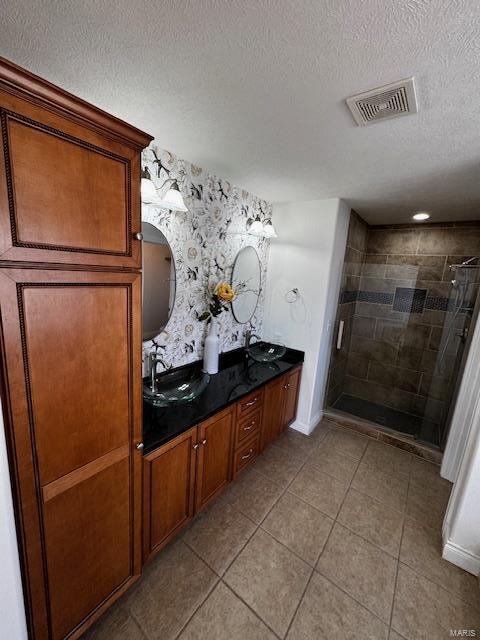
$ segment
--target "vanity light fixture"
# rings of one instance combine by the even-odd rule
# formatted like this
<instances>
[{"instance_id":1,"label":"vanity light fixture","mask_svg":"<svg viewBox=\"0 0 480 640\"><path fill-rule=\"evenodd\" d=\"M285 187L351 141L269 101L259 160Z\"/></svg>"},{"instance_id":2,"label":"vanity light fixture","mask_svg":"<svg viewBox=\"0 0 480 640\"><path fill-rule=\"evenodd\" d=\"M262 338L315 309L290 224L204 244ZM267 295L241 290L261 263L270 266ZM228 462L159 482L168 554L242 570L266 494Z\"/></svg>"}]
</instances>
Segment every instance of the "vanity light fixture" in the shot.
<instances>
[{"instance_id":1,"label":"vanity light fixture","mask_svg":"<svg viewBox=\"0 0 480 640\"><path fill-rule=\"evenodd\" d=\"M251 222L249 226L247 221L247 229L249 234L251 235L258 236L262 237L264 234L264 227L261 221L259 216L258 216Z\"/></svg>"},{"instance_id":2,"label":"vanity light fixture","mask_svg":"<svg viewBox=\"0 0 480 640\"><path fill-rule=\"evenodd\" d=\"M143 203L148 204L160 204L160 199L158 196L155 185L151 179L151 175L146 165L141 172L141 199Z\"/></svg>"},{"instance_id":3,"label":"vanity light fixture","mask_svg":"<svg viewBox=\"0 0 480 640\"><path fill-rule=\"evenodd\" d=\"M174 178L169 178L163 183L162 188L167 182L171 181L171 185L165 195L161 200L160 204L164 207L169 209L174 210L185 212L188 210L185 204L179 188L177 180Z\"/></svg>"},{"instance_id":4,"label":"vanity light fixture","mask_svg":"<svg viewBox=\"0 0 480 640\"><path fill-rule=\"evenodd\" d=\"M430 218L430 214L426 212L419 212L415 214L414 213L413 218L416 222L417 221L421 222L426 220Z\"/></svg>"},{"instance_id":5,"label":"vanity light fixture","mask_svg":"<svg viewBox=\"0 0 480 640\"><path fill-rule=\"evenodd\" d=\"M264 223L264 229L265 237L269 238L273 238L277 237L277 234L272 221L271 219L267 219Z\"/></svg>"},{"instance_id":6,"label":"vanity light fixture","mask_svg":"<svg viewBox=\"0 0 480 640\"><path fill-rule=\"evenodd\" d=\"M268 219L262 222L258 214L257 217L252 221L247 221L247 230L248 234L253 235L259 237L270 238L277 237L277 235L271 219Z\"/></svg>"},{"instance_id":7,"label":"vanity light fixture","mask_svg":"<svg viewBox=\"0 0 480 640\"><path fill-rule=\"evenodd\" d=\"M174 178L167 178L160 188L161 190L168 182L172 182L163 199L158 196L157 189L151 178L151 174L146 166L141 173L141 199L144 204L150 204L174 210L186 212L188 210L184 203L183 198L180 192L177 180Z\"/></svg>"}]
</instances>

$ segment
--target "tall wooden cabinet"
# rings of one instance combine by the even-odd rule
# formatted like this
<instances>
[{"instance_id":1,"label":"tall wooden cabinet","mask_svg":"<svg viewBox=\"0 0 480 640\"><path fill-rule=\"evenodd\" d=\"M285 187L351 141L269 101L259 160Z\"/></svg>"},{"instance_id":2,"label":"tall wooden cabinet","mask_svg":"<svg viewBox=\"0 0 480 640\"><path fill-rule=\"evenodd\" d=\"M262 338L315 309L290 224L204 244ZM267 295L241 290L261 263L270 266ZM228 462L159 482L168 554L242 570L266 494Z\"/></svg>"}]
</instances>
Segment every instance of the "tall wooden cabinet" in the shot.
<instances>
[{"instance_id":1,"label":"tall wooden cabinet","mask_svg":"<svg viewBox=\"0 0 480 640\"><path fill-rule=\"evenodd\" d=\"M140 151L152 138L5 61L0 61L0 120L3 151L0 156L0 297L2 396L30 638L40 640L78 637L93 620L137 578L141 568L141 486L142 452L136 448L141 439L141 242L135 237L140 228Z\"/></svg>"}]
</instances>

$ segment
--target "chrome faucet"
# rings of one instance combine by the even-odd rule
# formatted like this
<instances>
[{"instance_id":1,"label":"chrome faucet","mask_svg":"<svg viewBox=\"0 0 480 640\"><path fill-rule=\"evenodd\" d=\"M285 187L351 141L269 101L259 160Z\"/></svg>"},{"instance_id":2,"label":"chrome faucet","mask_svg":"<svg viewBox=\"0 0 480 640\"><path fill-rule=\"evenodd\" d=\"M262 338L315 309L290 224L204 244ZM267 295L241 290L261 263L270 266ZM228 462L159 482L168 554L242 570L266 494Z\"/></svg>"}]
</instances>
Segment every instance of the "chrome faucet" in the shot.
<instances>
[{"instance_id":1,"label":"chrome faucet","mask_svg":"<svg viewBox=\"0 0 480 640\"><path fill-rule=\"evenodd\" d=\"M157 363L161 363L165 370L168 368L166 364L162 358L158 354L154 352L150 352L149 356L150 368L150 388L152 392L156 392L156 387Z\"/></svg>"},{"instance_id":2,"label":"chrome faucet","mask_svg":"<svg viewBox=\"0 0 480 640\"><path fill-rule=\"evenodd\" d=\"M247 329L245 333L245 349L248 350L252 338L256 338L257 340L261 340L260 336L252 332L252 329Z\"/></svg>"}]
</instances>

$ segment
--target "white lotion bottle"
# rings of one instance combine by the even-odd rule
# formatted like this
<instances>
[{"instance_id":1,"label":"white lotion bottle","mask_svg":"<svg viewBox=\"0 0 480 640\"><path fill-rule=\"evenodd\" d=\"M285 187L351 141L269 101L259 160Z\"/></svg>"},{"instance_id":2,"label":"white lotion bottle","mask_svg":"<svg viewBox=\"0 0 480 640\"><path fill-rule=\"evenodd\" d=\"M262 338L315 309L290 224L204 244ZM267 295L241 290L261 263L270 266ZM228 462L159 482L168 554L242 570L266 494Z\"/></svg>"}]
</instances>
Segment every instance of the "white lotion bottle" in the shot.
<instances>
[{"instance_id":1,"label":"white lotion bottle","mask_svg":"<svg viewBox=\"0 0 480 640\"><path fill-rule=\"evenodd\" d=\"M203 372L214 374L218 373L219 359L219 342L217 320L212 316L209 326L208 334L205 340L203 362Z\"/></svg>"}]
</instances>

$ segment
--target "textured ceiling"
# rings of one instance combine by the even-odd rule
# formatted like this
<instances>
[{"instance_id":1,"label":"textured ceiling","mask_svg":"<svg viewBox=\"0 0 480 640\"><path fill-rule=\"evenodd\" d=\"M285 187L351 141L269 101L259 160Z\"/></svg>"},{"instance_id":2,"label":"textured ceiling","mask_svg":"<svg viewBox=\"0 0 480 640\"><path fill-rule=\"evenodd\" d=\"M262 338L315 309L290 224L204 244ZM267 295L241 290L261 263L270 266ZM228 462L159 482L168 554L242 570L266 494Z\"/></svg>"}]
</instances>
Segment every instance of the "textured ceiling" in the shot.
<instances>
[{"instance_id":1,"label":"textured ceiling","mask_svg":"<svg viewBox=\"0 0 480 640\"><path fill-rule=\"evenodd\" d=\"M371 223L407 222L415 209L428 209L433 221L480 218L480 4L478 0L189 0L115 0L1 1L0 54L156 136L158 144L272 201L343 197ZM343 101L346 97L412 75L416 75L420 113L360 128L355 125Z\"/></svg>"}]
</instances>

